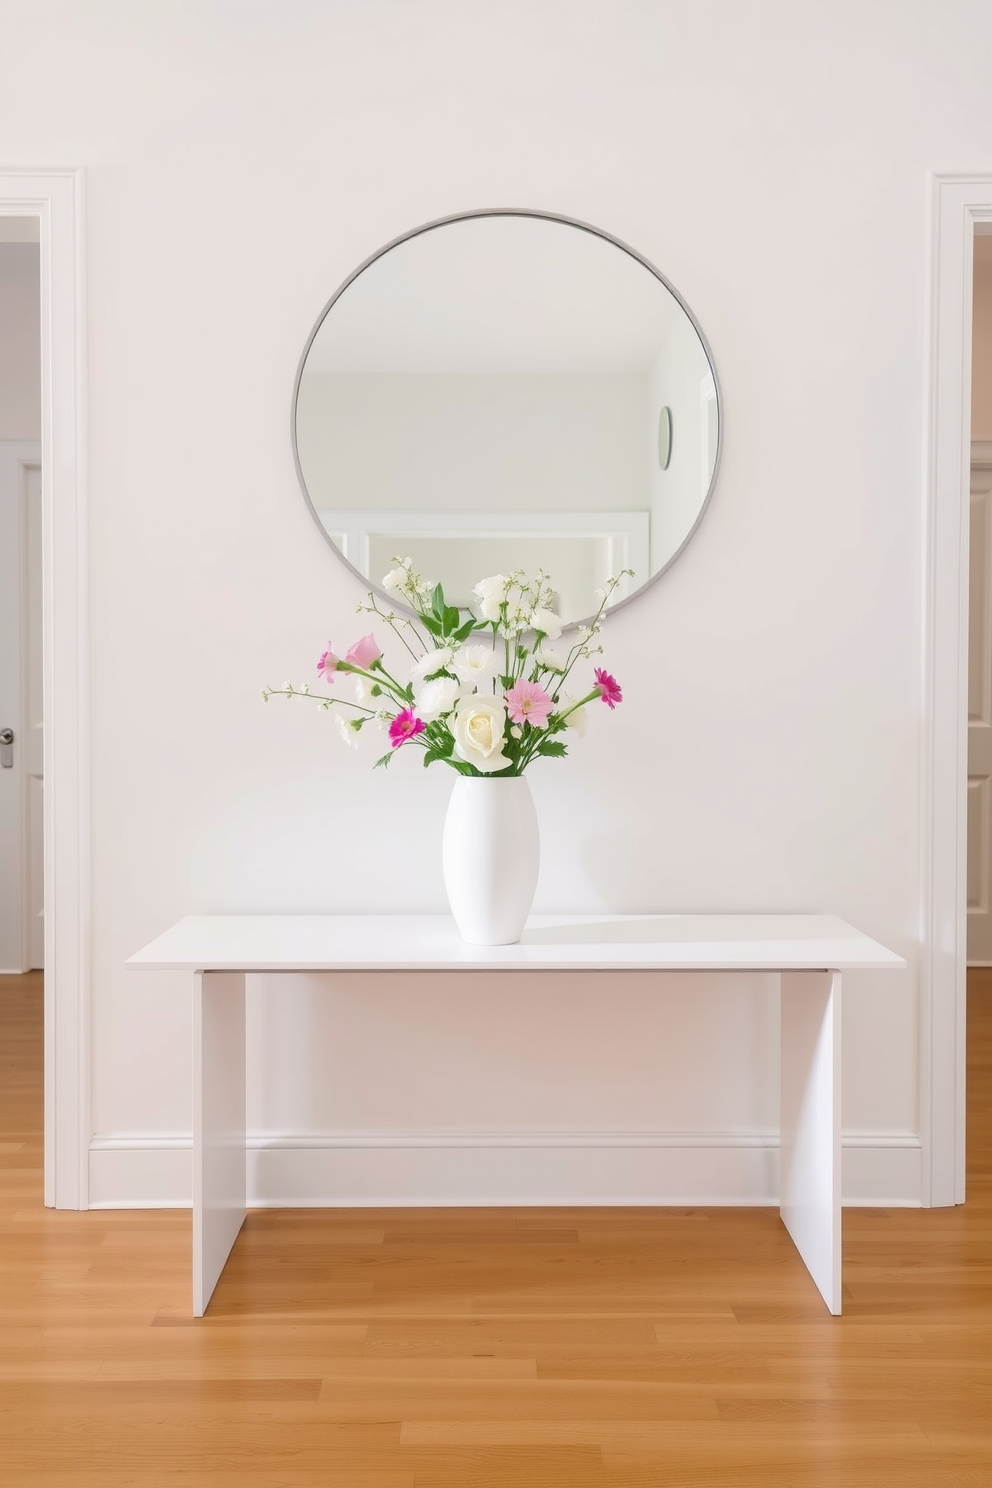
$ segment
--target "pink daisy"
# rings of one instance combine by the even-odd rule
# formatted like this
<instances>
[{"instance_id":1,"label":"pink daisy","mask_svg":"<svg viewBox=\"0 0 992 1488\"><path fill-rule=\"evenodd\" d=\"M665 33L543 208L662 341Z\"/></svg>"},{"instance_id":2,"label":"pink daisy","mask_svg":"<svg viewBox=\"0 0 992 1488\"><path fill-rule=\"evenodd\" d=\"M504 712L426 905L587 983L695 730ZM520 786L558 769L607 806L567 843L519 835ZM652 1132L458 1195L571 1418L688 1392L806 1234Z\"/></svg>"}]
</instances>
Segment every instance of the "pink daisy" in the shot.
<instances>
[{"instance_id":1,"label":"pink daisy","mask_svg":"<svg viewBox=\"0 0 992 1488\"><path fill-rule=\"evenodd\" d=\"M553 705L551 697L536 683L520 678L504 696L511 721L519 725L530 723L533 727L542 728L546 726L548 717Z\"/></svg>"},{"instance_id":2,"label":"pink daisy","mask_svg":"<svg viewBox=\"0 0 992 1488\"><path fill-rule=\"evenodd\" d=\"M601 699L610 709L614 709L618 703L622 701L622 691L620 685L613 676L601 668L595 668L595 679L599 688Z\"/></svg>"},{"instance_id":3,"label":"pink daisy","mask_svg":"<svg viewBox=\"0 0 992 1488\"><path fill-rule=\"evenodd\" d=\"M424 730L426 726L424 721L416 716L410 707L402 710L392 721L389 726L388 732L392 748L397 748Z\"/></svg>"}]
</instances>

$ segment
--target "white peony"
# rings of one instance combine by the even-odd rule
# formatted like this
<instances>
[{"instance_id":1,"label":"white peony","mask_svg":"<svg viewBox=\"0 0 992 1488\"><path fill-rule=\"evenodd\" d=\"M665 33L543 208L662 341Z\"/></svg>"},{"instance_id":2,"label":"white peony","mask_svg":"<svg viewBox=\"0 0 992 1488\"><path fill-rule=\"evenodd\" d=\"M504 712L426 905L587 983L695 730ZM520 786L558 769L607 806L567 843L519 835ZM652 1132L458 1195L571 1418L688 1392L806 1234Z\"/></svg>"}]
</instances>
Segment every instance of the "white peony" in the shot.
<instances>
[{"instance_id":1,"label":"white peony","mask_svg":"<svg viewBox=\"0 0 992 1488\"><path fill-rule=\"evenodd\" d=\"M459 695L459 683L452 678L442 677L424 683L416 696L416 714L426 722L430 722L442 715L451 711Z\"/></svg>"},{"instance_id":2,"label":"white peony","mask_svg":"<svg viewBox=\"0 0 992 1488\"><path fill-rule=\"evenodd\" d=\"M474 697L461 703L447 724L454 738L456 755L484 773L491 773L507 767L511 762L503 753L503 738L506 719L506 708L502 699Z\"/></svg>"},{"instance_id":3,"label":"white peony","mask_svg":"<svg viewBox=\"0 0 992 1488\"><path fill-rule=\"evenodd\" d=\"M385 575L382 581L382 588L387 591L393 591L402 589L407 580L408 576L405 570L401 568L395 568Z\"/></svg>"},{"instance_id":4,"label":"white peony","mask_svg":"<svg viewBox=\"0 0 992 1488\"><path fill-rule=\"evenodd\" d=\"M451 659L451 666L462 683L476 685L491 678L495 672L497 664L497 655L492 647L478 644L461 646Z\"/></svg>"},{"instance_id":5,"label":"white peony","mask_svg":"<svg viewBox=\"0 0 992 1488\"><path fill-rule=\"evenodd\" d=\"M535 651L534 656L539 667L558 672L564 672L565 659L558 655L549 648L542 646Z\"/></svg>"},{"instance_id":6,"label":"white peony","mask_svg":"<svg viewBox=\"0 0 992 1488\"><path fill-rule=\"evenodd\" d=\"M423 679L429 674L442 670L450 665L453 655L453 647L445 646L427 652L422 658L411 666L409 674L416 679Z\"/></svg>"},{"instance_id":7,"label":"white peony","mask_svg":"<svg viewBox=\"0 0 992 1488\"><path fill-rule=\"evenodd\" d=\"M483 619L493 621L499 619L501 606L504 602L509 584L508 580L503 575L494 575L480 581L475 587L473 592L480 602L480 613Z\"/></svg>"},{"instance_id":8,"label":"white peony","mask_svg":"<svg viewBox=\"0 0 992 1488\"><path fill-rule=\"evenodd\" d=\"M547 608L540 607L534 610L530 618L529 625L534 631L543 633L549 640L557 640L562 635L562 623L560 617Z\"/></svg>"}]
</instances>

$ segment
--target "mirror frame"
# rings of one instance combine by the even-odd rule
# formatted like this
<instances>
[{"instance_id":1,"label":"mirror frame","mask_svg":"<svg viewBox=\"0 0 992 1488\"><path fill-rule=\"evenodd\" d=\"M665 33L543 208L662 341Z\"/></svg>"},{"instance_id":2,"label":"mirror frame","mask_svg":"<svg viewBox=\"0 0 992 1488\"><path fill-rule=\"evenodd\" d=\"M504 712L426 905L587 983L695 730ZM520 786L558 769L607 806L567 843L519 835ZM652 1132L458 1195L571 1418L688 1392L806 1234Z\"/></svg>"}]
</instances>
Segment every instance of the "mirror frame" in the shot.
<instances>
[{"instance_id":1,"label":"mirror frame","mask_svg":"<svg viewBox=\"0 0 992 1488\"><path fill-rule=\"evenodd\" d=\"M412 611L381 589L380 585L359 571L345 556L327 533L310 494L301 468L297 437L297 417L299 390L311 346L333 306L350 285L374 262L402 243L428 232L457 222L488 217L523 217L555 222L599 237L630 256L652 274L673 297L689 320L703 348L714 384L717 419L717 445L711 477L696 518L680 545L663 566L650 576L630 594L609 609L611 615L627 607L658 582L683 553L696 532L709 506L720 469L724 439L724 402L712 350L693 312L677 289L656 266L631 246L604 230L575 218L542 210L525 208L484 208L459 212L430 221L401 234L371 254L337 288L323 307L306 341L294 380L290 414L292 451L297 478L309 511L326 544L346 569L393 608L413 615ZM562 629L567 632L588 621L587 617L568 621Z\"/></svg>"}]
</instances>

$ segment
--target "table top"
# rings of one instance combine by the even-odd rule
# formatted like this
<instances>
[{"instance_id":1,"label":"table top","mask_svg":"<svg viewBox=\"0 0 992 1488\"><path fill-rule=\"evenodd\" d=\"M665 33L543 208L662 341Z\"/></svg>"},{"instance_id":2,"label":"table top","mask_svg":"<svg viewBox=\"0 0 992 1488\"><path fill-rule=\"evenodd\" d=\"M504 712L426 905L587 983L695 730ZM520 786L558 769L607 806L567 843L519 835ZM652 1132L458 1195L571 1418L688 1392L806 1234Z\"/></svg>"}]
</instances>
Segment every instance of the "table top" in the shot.
<instances>
[{"instance_id":1,"label":"table top","mask_svg":"<svg viewBox=\"0 0 992 1488\"><path fill-rule=\"evenodd\" d=\"M503 946L473 946L461 941L450 915L219 915L186 917L128 959L128 968L204 971L221 970L263 972L357 970L570 970L589 969L664 970L844 970L906 967L905 960L836 917L824 915L532 915L519 943Z\"/></svg>"}]
</instances>

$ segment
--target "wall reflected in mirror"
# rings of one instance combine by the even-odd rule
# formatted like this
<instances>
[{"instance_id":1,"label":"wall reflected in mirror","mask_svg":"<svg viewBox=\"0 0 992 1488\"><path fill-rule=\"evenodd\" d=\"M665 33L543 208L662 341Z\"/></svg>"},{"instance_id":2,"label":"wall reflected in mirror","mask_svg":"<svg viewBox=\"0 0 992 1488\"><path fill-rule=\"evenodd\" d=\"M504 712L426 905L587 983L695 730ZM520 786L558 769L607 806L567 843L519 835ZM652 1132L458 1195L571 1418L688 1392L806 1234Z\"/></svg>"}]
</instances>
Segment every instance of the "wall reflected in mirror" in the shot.
<instances>
[{"instance_id":1,"label":"wall reflected in mirror","mask_svg":"<svg viewBox=\"0 0 992 1488\"><path fill-rule=\"evenodd\" d=\"M556 582L562 619L573 623L596 610L594 592L612 572L634 569L616 599L626 598L672 562L694 530L712 488L720 441L718 393L712 363L696 323L664 280L633 253L592 229L546 216L506 212L463 216L408 235L369 261L330 301L311 336L299 372L294 403L294 433L300 481L324 533L350 565L374 587L398 557L410 557L423 576L443 583L450 602L467 606L474 583L489 573L544 569ZM658 457L661 409L669 409L667 464Z\"/></svg>"}]
</instances>

